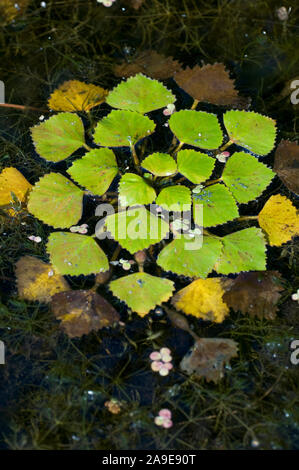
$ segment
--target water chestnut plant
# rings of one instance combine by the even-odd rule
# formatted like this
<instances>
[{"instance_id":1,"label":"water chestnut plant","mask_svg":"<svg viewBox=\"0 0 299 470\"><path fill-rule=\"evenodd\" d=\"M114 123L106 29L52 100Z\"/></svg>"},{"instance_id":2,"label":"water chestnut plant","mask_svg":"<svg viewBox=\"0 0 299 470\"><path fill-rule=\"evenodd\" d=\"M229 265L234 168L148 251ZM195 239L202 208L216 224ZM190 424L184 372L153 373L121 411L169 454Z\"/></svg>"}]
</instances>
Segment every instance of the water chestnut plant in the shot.
<instances>
[{"instance_id":1,"label":"water chestnut plant","mask_svg":"<svg viewBox=\"0 0 299 470\"><path fill-rule=\"evenodd\" d=\"M260 213L251 217L242 216L242 206L261 196L276 175L261 159L274 149L276 138L276 124L273 119L253 111L233 109L216 114L196 109L199 101L195 97L192 109L175 110L176 96L161 82L140 73L123 81L108 93L100 88L94 99L94 107L104 100L113 109L93 126L92 143L86 143L86 127L74 108L57 114L31 128L32 139L39 157L53 163L53 170L39 179L30 191L27 210L54 230L49 236L47 247L51 265L57 274L73 276L106 273L111 269L111 252L101 240L106 234L131 256L135 256L135 264L140 270L113 280L108 285L113 294L142 317L157 305L168 301L174 293L176 276L183 276L193 281L202 280L191 289L193 293L200 287L202 308L185 308L178 292L172 303L187 313L220 322L229 311L222 298L225 291L225 276L249 271L262 272L267 269L266 244L278 246L288 241L299 232L297 210L286 197L281 195L271 196ZM73 232L69 229L83 219L83 197L98 197L99 206L110 204L114 211L101 219L101 237L96 231L88 235ZM55 164L66 159L72 160L67 165L66 176L55 169ZM224 224L232 229L222 236L216 235L214 229ZM170 142L153 152L148 142ZM163 114L164 108L172 109L166 126L160 124L168 119ZM189 213L188 223L180 218L181 211ZM242 220L251 220L255 225L244 228ZM229 151L219 163L216 158L224 151ZM75 159L77 151L87 150L84 155ZM128 150L132 161L127 166ZM118 183L118 194L108 188L115 188ZM88 113L93 105L88 99ZM200 234L202 244L196 246ZM205 285L211 278L216 282Z\"/></svg>"}]
</instances>

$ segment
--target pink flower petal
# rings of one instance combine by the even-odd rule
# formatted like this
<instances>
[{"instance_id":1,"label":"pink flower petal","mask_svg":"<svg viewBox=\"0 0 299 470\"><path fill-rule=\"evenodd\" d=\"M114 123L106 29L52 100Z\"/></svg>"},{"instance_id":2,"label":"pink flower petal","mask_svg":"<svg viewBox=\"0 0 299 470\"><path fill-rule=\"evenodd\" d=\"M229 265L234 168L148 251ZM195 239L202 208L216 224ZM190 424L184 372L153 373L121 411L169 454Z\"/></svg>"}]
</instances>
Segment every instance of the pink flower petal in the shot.
<instances>
[{"instance_id":1,"label":"pink flower petal","mask_svg":"<svg viewBox=\"0 0 299 470\"><path fill-rule=\"evenodd\" d=\"M154 361L153 363L152 361L151 368L152 370L156 372L159 371L160 371L160 370L163 365L163 363L158 361Z\"/></svg>"},{"instance_id":2,"label":"pink flower petal","mask_svg":"<svg viewBox=\"0 0 299 470\"><path fill-rule=\"evenodd\" d=\"M164 418L171 419L172 415L171 411L168 409L161 409L159 412L159 416L163 417Z\"/></svg>"},{"instance_id":3,"label":"pink flower petal","mask_svg":"<svg viewBox=\"0 0 299 470\"><path fill-rule=\"evenodd\" d=\"M173 368L173 364L169 362L164 364L163 363L163 367L169 369L167 370L171 370Z\"/></svg>"},{"instance_id":4,"label":"pink flower petal","mask_svg":"<svg viewBox=\"0 0 299 470\"><path fill-rule=\"evenodd\" d=\"M165 419L162 425L163 427L167 429L173 426L173 424L172 420L168 419Z\"/></svg>"},{"instance_id":5,"label":"pink flower petal","mask_svg":"<svg viewBox=\"0 0 299 470\"><path fill-rule=\"evenodd\" d=\"M161 358L161 354L158 352L155 351L151 353L150 356L149 356L152 361L159 361Z\"/></svg>"}]
</instances>

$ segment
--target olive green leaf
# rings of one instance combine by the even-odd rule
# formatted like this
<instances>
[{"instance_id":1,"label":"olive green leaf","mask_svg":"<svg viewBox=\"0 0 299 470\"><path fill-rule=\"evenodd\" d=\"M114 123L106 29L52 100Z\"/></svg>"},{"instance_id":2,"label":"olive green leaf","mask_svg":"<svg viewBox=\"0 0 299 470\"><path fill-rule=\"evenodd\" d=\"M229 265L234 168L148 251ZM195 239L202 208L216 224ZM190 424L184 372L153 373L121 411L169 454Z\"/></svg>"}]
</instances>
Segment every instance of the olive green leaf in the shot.
<instances>
[{"instance_id":1,"label":"olive green leaf","mask_svg":"<svg viewBox=\"0 0 299 470\"><path fill-rule=\"evenodd\" d=\"M220 256L222 245L220 239L207 236L204 235L201 248L197 248L197 244L196 239L194 242L186 236L179 237L181 238L176 238L165 247L160 253L157 260L158 265L162 267L164 271L170 271L179 275L182 275L190 277L197 277L206 278L209 273Z\"/></svg>"},{"instance_id":2,"label":"olive green leaf","mask_svg":"<svg viewBox=\"0 0 299 470\"><path fill-rule=\"evenodd\" d=\"M103 146L109 146L113 147L128 146L132 147L134 145L141 139L153 133L156 124L146 116L143 116L136 112L125 110L113 110L109 115L105 117L100 121L98 123L95 130L94 137L95 142Z\"/></svg>"},{"instance_id":3,"label":"olive green leaf","mask_svg":"<svg viewBox=\"0 0 299 470\"><path fill-rule=\"evenodd\" d=\"M84 128L81 119L75 114L68 112L52 116L47 120L31 128L31 134L37 153L43 158L49 161L58 162L67 158L85 144L84 135Z\"/></svg>"},{"instance_id":4,"label":"olive green leaf","mask_svg":"<svg viewBox=\"0 0 299 470\"><path fill-rule=\"evenodd\" d=\"M145 158L141 164L142 167L157 176L167 176L175 174L177 171L177 166L175 161L171 155L164 153L153 153Z\"/></svg>"},{"instance_id":5,"label":"olive green leaf","mask_svg":"<svg viewBox=\"0 0 299 470\"><path fill-rule=\"evenodd\" d=\"M102 148L100 149L93 149L86 154L80 159L76 160L73 164L67 171L76 182L96 195L102 195L107 191L113 180L118 173L118 168L115 156L112 150L107 148Z\"/></svg>"},{"instance_id":6,"label":"olive green leaf","mask_svg":"<svg viewBox=\"0 0 299 470\"><path fill-rule=\"evenodd\" d=\"M107 100L106 100L109 105L116 108L135 111L143 114L160 108L165 107L169 104L174 103L176 99L174 95L160 82L140 74L134 76L121 83L109 93Z\"/></svg>"},{"instance_id":7,"label":"olive green leaf","mask_svg":"<svg viewBox=\"0 0 299 470\"><path fill-rule=\"evenodd\" d=\"M57 228L65 228L77 223L80 219L82 215L82 211L83 191L62 175L58 173L49 173L42 177L34 186L30 194L28 205L28 209L33 215L47 224Z\"/></svg>"},{"instance_id":8,"label":"olive green leaf","mask_svg":"<svg viewBox=\"0 0 299 470\"><path fill-rule=\"evenodd\" d=\"M222 184L216 184L207 187L200 192L193 195L194 208L197 203L203 205L203 227L209 227L225 223L239 216L238 208L234 198L228 189ZM194 210L194 220L196 224L201 225L200 221L197 220L197 211Z\"/></svg>"},{"instance_id":9,"label":"olive green leaf","mask_svg":"<svg viewBox=\"0 0 299 470\"><path fill-rule=\"evenodd\" d=\"M161 241L169 233L169 225L162 219L155 216L143 206L138 206L138 207L107 216L105 223L107 231L111 233L114 239L118 241L121 246L133 254Z\"/></svg>"},{"instance_id":10,"label":"olive green leaf","mask_svg":"<svg viewBox=\"0 0 299 470\"><path fill-rule=\"evenodd\" d=\"M264 237L261 229L255 227L251 227L231 234L221 238L223 245L223 249L220 258L215 265L216 272L223 274L238 273L242 271L249 271L253 270L258 271L266 269L266 246Z\"/></svg>"},{"instance_id":11,"label":"olive green leaf","mask_svg":"<svg viewBox=\"0 0 299 470\"><path fill-rule=\"evenodd\" d=\"M126 303L132 311L137 312L142 318L152 309L164 302L168 301L174 290L174 283L170 280L157 277L151 275L143 272L140 272L125 276L111 282L109 286L114 296L115 296Z\"/></svg>"},{"instance_id":12,"label":"olive green leaf","mask_svg":"<svg viewBox=\"0 0 299 470\"><path fill-rule=\"evenodd\" d=\"M119 185L119 197L120 205L125 207L135 205L145 204L149 204L153 202L156 197L156 193L153 187L151 187L147 180L135 174L131 173L126 173L121 179Z\"/></svg>"},{"instance_id":13,"label":"olive green leaf","mask_svg":"<svg viewBox=\"0 0 299 470\"><path fill-rule=\"evenodd\" d=\"M239 203L246 203L261 195L261 194L266 188L268 186L275 175L274 172L265 165L259 162L256 157L253 156L244 152L239 152L233 154L229 159L226 164L224 171L222 175L222 179L229 188L233 195Z\"/></svg>"},{"instance_id":14,"label":"olive green leaf","mask_svg":"<svg viewBox=\"0 0 299 470\"><path fill-rule=\"evenodd\" d=\"M190 149L185 149L187 150L182 150L177 153L177 157L178 171L194 184L198 184L208 179L212 173L216 160L203 153Z\"/></svg>"},{"instance_id":15,"label":"olive green leaf","mask_svg":"<svg viewBox=\"0 0 299 470\"><path fill-rule=\"evenodd\" d=\"M73 275L73 276L94 274L106 271L109 269L109 262L104 252L93 238L89 236L66 232L55 232L50 234L47 246L47 252L49 253L51 263L56 269L56 271L63 275Z\"/></svg>"},{"instance_id":16,"label":"olive green leaf","mask_svg":"<svg viewBox=\"0 0 299 470\"><path fill-rule=\"evenodd\" d=\"M191 110L182 110L171 115L169 122L169 127L174 134L180 141L193 146L205 149L217 149L222 144L223 137L220 125L216 116L207 112Z\"/></svg>"},{"instance_id":17,"label":"olive green leaf","mask_svg":"<svg viewBox=\"0 0 299 470\"><path fill-rule=\"evenodd\" d=\"M191 206L191 194L190 189L184 186L179 185L170 186L162 189L158 196L156 200L156 204L169 211L186 211L190 210Z\"/></svg>"},{"instance_id":18,"label":"olive green leaf","mask_svg":"<svg viewBox=\"0 0 299 470\"><path fill-rule=\"evenodd\" d=\"M226 112L223 117L225 126L228 132L231 141L259 155L266 155L273 149L276 136L276 124L274 120L265 116L251 111L251 112L235 110L231 110Z\"/></svg>"}]
</instances>

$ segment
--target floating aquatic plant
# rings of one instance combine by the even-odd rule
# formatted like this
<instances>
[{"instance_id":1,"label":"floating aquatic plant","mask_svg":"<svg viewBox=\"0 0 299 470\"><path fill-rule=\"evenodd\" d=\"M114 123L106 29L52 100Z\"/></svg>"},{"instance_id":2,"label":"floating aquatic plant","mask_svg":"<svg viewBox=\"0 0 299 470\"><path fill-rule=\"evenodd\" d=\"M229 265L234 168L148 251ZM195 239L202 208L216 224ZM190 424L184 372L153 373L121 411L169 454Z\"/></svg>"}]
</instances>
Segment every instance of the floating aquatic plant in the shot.
<instances>
[{"instance_id":1,"label":"floating aquatic plant","mask_svg":"<svg viewBox=\"0 0 299 470\"><path fill-rule=\"evenodd\" d=\"M192 91L195 100L192 109L175 110L176 97L163 83L139 73L122 82L111 91L94 100L94 105L103 98L113 109L94 126L93 143L86 144L83 120L66 106L66 112L60 112L31 128L32 139L39 156L54 164L72 156L72 164L68 165L67 173L72 179L53 171L41 178L33 187L29 195L28 210L47 225L60 230L50 234L47 249L53 269L61 275L75 276L109 272L109 260L96 231L93 236L79 230L83 211L83 197L97 196L102 204L112 203L113 212L101 219L101 235L108 235L124 249L135 255L139 271L111 280L109 287L114 296L123 301L134 311L143 316L156 306L168 301L173 295L175 274L189 278L194 281L175 296L172 301L176 308L204 319L221 322L230 310L224 299L227 275L249 271L264 272L267 266L266 245L279 245L288 241L299 232L298 216L290 200L280 195L271 196L259 215L248 217L260 225L247 228L238 227L240 206L256 199L263 193L276 174L262 162L262 158L274 149L276 136L276 122L271 118L255 112L243 110L228 110L222 115L196 110L198 100L210 101L208 91L201 96ZM152 153L147 150L147 139L171 130L173 139L169 149ZM200 72L196 69L187 73L178 72L177 82L191 92ZM164 109L171 109L168 129L157 124L151 112L161 110L162 119ZM222 237L209 230L234 220L231 232ZM132 160L128 168L124 169L121 159L113 148L119 148L122 153L130 151ZM185 219L178 225L178 213L182 212L192 214L188 223ZM118 184L117 200L108 190L117 180ZM84 147L87 151L82 157L74 160L74 153ZM223 169L216 181L213 177L218 164ZM172 280L160 275L161 270L172 273ZM230 85L231 95L238 104L238 95ZM223 151L233 144L237 145L235 152ZM60 96L55 91L49 103ZM92 103L80 107L87 112ZM218 155L224 155L221 165L217 161ZM210 277L214 272L224 276L216 278ZM151 274L144 272L149 265ZM72 103L79 103L75 96ZM66 89L60 86L59 93Z\"/></svg>"}]
</instances>

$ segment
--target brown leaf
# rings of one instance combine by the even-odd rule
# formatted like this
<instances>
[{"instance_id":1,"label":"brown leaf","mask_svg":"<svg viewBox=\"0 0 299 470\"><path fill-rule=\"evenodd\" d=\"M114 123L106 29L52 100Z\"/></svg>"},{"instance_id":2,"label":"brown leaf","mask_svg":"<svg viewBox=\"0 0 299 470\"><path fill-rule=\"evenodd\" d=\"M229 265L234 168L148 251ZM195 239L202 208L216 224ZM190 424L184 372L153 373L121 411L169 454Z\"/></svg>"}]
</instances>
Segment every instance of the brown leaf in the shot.
<instances>
[{"instance_id":1,"label":"brown leaf","mask_svg":"<svg viewBox=\"0 0 299 470\"><path fill-rule=\"evenodd\" d=\"M236 279L232 280L231 283L223 297L223 299L229 307L236 311L240 311L244 314L249 314L252 316L257 316L260 318L265 318L270 320L274 319L277 311L277 307L276 305L281 296L280 292L284 289L283 288L280 283L281 279L280 273L276 271L261 271L257 272L248 272L239 274Z\"/></svg>"},{"instance_id":2,"label":"brown leaf","mask_svg":"<svg viewBox=\"0 0 299 470\"><path fill-rule=\"evenodd\" d=\"M136 10L137 10L141 7L144 2L144 0L126 0L126 4L127 4Z\"/></svg>"},{"instance_id":3,"label":"brown leaf","mask_svg":"<svg viewBox=\"0 0 299 470\"><path fill-rule=\"evenodd\" d=\"M37 258L30 256L24 256L17 261L16 268L16 273L18 289L18 293L21 298L34 301L38 301L47 303L51 301L52 296L57 293L66 291L70 289L69 285L62 275L55 273L54 268L49 264L44 262Z\"/></svg>"},{"instance_id":4,"label":"brown leaf","mask_svg":"<svg viewBox=\"0 0 299 470\"><path fill-rule=\"evenodd\" d=\"M187 320L184 316L177 312L166 307L164 307L165 310L171 322L175 327L183 330L187 332L197 340L198 339L199 339L197 335L192 331Z\"/></svg>"},{"instance_id":5,"label":"brown leaf","mask_svg":"<svg viewBox=\"0 0 299 470\"><path fill-rule=\"evenodd\" d=\"M250 99L239 96L237 91L234 86L234 80L231 79L228 72L225 68L224 64L220 63L216 63L212 65L209 64L202 67L196 66L192 69L188 67L174 75L174 78L180 87L184 89L187 93L200 102L205 102L225 106L231 106L235 108L248 108L250 103Z\"/></svg>"},{"instance_id":6,"label":"brown leaf","mask_svg":"<svg viewBox=\"0 0 299 470\"><path fill-rule=\"evenodd\" d=\"M89 333L93 330L98 330L102 328L110 326L115 322L119 321L119 315L115 309L103 297L96 293L88 290L77 290L75 291L63 292L53 296L51 306L54 315L62 322L61 327L69 337L80 337L85 334Z\"/></svg>"},{"instance_id":7,"label":"brown leaf","mask_svg":"<svg viewBox=\"0 0 299 470\"><path fill-rule=\"evenodd\" d=\"M229 339L209 338L202 338L197 340L191 350L182 360L180 364L180 368L189 375L194 374L198 377L204 377L208 382L212 381L216 384L224 375L224 366L229 363L230 359L237 356L238 344L234 341Z\"/></svg>"},{"instance_id":8,"label":"brown leaf","mask_svg":"<svg viewBox=\"0 0 299 470\"><path fill-rule=\"evenodd\" d=\"M97 274L95 278L95 285L93 289L94 291L100 285L107 283L110 279L112 275L113 272L110 266L109 270Z\"/></svg>"},{"instance_id":9,"label":"brown leaf","mask_svg":"<svg viewBox=\"0 0 299 470\"><path fill-rule=\"evenodd\" d=\"M136 75L138 73L142 73L150 77L155 79L159 79L163 80L173 76L175 72L182 70L179 62L175 60L171 57L166 57L160 54L153 50L147 50L147 51L140 53L130 62L123 62L122 64L114 66L114 72L116 76L123 77L128 77Z\"/></svg>"},{"instance_id":10,"label":"brown leaf","mask_svg":"<svg viewBox=\"0 0 299 470\"><path fill-rule=\"evenodd\" d=\"M274 170L278 175L288 189L297 194L299 193L299 147L296 142L291 142L287 140L282 140L278 146L275 153Z\"/></svg>"}]
</instances>

